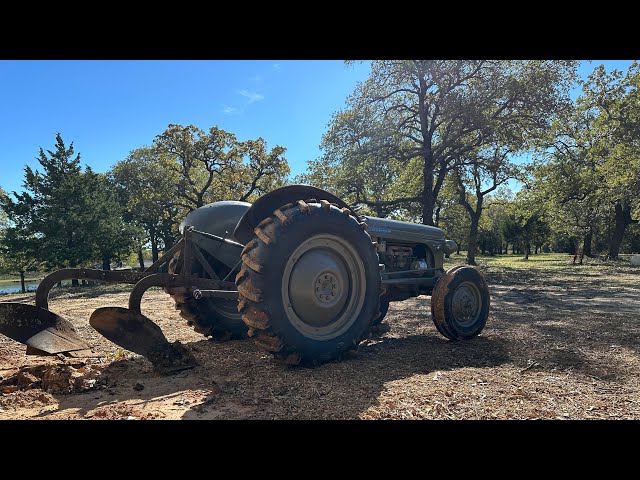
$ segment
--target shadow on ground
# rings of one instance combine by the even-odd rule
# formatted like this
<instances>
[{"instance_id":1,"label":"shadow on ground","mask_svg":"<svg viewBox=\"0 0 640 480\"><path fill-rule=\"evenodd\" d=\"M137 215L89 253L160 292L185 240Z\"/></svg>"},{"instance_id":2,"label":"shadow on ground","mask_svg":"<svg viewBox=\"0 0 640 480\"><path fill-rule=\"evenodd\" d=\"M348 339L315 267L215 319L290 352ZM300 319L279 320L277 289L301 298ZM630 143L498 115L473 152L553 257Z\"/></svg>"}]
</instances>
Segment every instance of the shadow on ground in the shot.
<instances>
[{"instance_id":1,"label":"shadow on ground","mask_svg":"<svg viewBox=\"0 0 640 480\"><path fill-rule=\"evenodd\" d=\"M189 407L181 416L185 419L243 418L357 418L359 413L375 404L386 383L419 374L471 367L479 368L497 366L509 360L503 340L480 337L464 344L455 344L433 334L379 339L374 344L363 346L342 361L327 364L314 368L288 367L257 351L251 341L237 341L220 344L204 341L187 344L201 364L195 369L168 376L159 376L144 358L136 358L112 363L98 376L98 383L106 383L106 389L72 395L58 395L59 411L75 409L79 415L101 418L100 409L111 410L104 417L135 415L146 409L151 413L155 401L174 401L178 410ZM120 403L127 400L136 400L135 408ZM144 383L144 390L138 391L133 388L136 383ZM184 391L190 391L190 396L184 397Z\"/></svg>"}]
</instances>

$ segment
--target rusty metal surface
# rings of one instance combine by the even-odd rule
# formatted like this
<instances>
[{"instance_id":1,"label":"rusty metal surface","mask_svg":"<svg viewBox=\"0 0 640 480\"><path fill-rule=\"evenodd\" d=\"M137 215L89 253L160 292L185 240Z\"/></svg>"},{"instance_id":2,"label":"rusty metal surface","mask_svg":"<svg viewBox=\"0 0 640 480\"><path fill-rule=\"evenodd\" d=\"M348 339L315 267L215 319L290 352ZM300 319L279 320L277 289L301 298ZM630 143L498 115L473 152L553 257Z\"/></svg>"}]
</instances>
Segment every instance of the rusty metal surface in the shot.
<instances>
[{"instance_id":1,"label":"rusty metal surface","mask_svg":"<svg viewBox=\"0 0 640 480\"><path fill-rule=\"evenodd\" d=\"M190 353L183 347L169 343L158 325L143 315L125 308L117 307L103 307L94 311L90 318L89 324L106 338L112 342L126 349L139 354L149 359L160 372L165 373L194 367L197 365Z\"/></svg>"},{"instance_id":2,"label":"rusty metal surface","mask_svg":"<svg viewBox=\"0 0 640 480\"><path fill-rule=\"evenodd\" d=\"M446 273L439 278L432 293L431 302L431 307L432 319L436 328L442 335L451 340L456 340L457 338L454 332L450 331L449 327L447 326L445 304L445 299L449 291L449 286L453 279L456 271L465 268L472 268L465 265L458 265L448 269Z\"/></svg>"},{"instance_id":3,"label":"rusty metal surface","mask_svg":"<svg viewBox=\"0 0 640 480\"><path fill-rule=\"evenodd\" d=\"M182 273L178 274L157 273L142 278L134 287L130 295L129 302L129 309L140 314L140 306L142 298L146 290L154 286L169 288L187 286L191 288L197 288L217 290L217 289L230 290L235 290L235 284L218 280L207 279L193 276L186 276L186 280Z\"/></svg>"},{"instance_id":4,"label":"rusty metal surface","mask_svg":"<svg viewBox=\"0 0 640 480\"><path fill-rule=\"evenodd\" d=\"M94 269L76 268L69 268L56 271L46 276L40 283L36 292L36 305L44 309L48 309L48 296L51 289L59 282L63 280L73 279L98 281L112 283L119 283L134 284L138 283L141 279L153 274L152 272L114 271L107 271Z\"/></svg>"},{"instance_id":5,"label":"rusty metal surface","mask_svg":"<svg viewBox=\"0 0 640 480\"><path fill-rule=\"evenodd\" d=\"M192 246L192 252L194 257L200 264L211 279L219 279L218 275L214 272L211 266L204 256L201 252L198 246L194 243Z\"/></svg>"},{"instance_id":6,"label":"rusty metal surface","mask_svg":"<svg viewBox=\"0 0 640 480\"><path fill-rule=\"evenodd\" d=\"M437 330L445 337L451 339L452 335L447 329L445 320L444 301L446 295L448 291L448 285L453 277L452 272L458 269L460 267L455 267L447 272L438 279L432 293L431 300L431 309L432 319Z\"/></svg>"},{"instance_id":7,"label":"rusty metal surface","mask_svg":"<svg viewBox=\"0 0 640 480\"><path fill-rule=\"evenodd\" d=\"M78 337L74 340L70 339L66 333L59 331L52 327L37 333L26 342L27 346L53 354L57 353L70 352L75 350L84 349L88 347L85 342Z\"/></svg>"},{"instance_id":8,"label":"rusty metal surface","mask_svg":"<svg viewBox=\"0 0 640 480\"><path fill-rule=\"evenodd\" d=\"M245 245L241 243L216 235L209 233L193 229L193 227L189 227L191 232L210 239L223 243L237 247L243 249Z\"/></svg>"},{"instance_id":9,"label":"rusty metal surface","mask_svg":"<svg viewBox=\"0 0 640 480\"><path fill-rule=\"evenodd\" d=\"M45 309L32 305L20 303L0 303L0 332L12 339L31 347L31 351L37 350L51 354L70 352L89 349L89 345L82 339L78 335L71 323L67 320Z\"/></svg>"},{"instance_id":10,"label":"rusty metal surface","mask_svg":"<svg viewBox=\"0 0 640 480\"><path fill-rule=\"evenodd\" d=\"M196 300L206 297L220 298L227 299L238 299L238 292L235 290L207 290L195 289L192 294Z\"/></svg>"},{"instance_id":11,"label":"rusty metal surface","mask_svg":"<svg viewBox=\"0 0 640 480\"><path fill-rule=\"evenodd\" d=\"M150 272L152 273L157 272L162 265L169 262L173 257L177 251L178 251L182 248L184 243L184 239L180 239L172 248L165 253L155 262L151 266L144 270L144 272Z\"/></svg>"},{"instance_id":12,"label":"rusty metal surface","mask_svg":"<svg viewBox=\"0 0 640 480\"><path fill-rule=\"evenodd\" d=\"M122 307L102 307L93 312L89 321L90 325L110 341L126 349L145 356L160 344L168 343L159 326L145 316Z\"/></svg>"}]
</instances>

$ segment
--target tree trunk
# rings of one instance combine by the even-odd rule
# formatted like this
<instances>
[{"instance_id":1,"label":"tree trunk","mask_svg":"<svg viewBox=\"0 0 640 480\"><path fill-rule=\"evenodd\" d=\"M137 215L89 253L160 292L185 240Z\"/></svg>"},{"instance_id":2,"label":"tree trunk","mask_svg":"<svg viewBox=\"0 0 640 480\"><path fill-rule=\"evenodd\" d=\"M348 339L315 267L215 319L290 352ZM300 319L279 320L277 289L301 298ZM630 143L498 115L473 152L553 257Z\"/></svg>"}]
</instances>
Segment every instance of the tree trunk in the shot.
<instances>
[{"instance_id":1,"label":"tree trunk","mask_svg":"<svg viewBox=\"0 0 640 480\"><path fill-rule=\"evenodd\" d=\"M534 248L534 255L537 255L538 253L538 245L536 244Z\"/></svg>"},{"instance_id":2,"label":"tree trunk","mask_svg":"<svg viewBox=\"0 0 640 480\"><path fill-rule=\"evenodd\" d=\"M460 255L461 245L460 243L457 243L457 255Z\"/></svg>"},{"instance_id":3,"label":"tree trunk","mask_svg":"<svg viewBox=\"0 0 640 480\"><path fill-rule=\"evenodd\" d=\"M159 258L159 254L157 241L158 240L154 239L151 241L152 253L152 261L155 263Z\"/></svg>"},{"instance_id":4,"label":"tree trunk","mask_svg":"<svg viewBox=\"0 0 640 480\"><path fill-rule=\"evenodd\" d=\"M593 230L590 228L588 232L585 234L583 246L583 254L589 257L593 257L592 252L592 246Z\"/></svg>"},{"instance_id":5,"label":"tree trunk","mask_svg":"<svg viewBox=\"0 0 640 480\"><path fill-rule=\"evenodd\" d=\"M22 293L26 293L25 278L25 271L23 270L20 271L21 290Z\"/></svg>"},{"instance_id":6,"label":"tree trunk","mask_svg":"<svg viewBox=\"0 0 640 480\"><path fill-rule=\"evenodd\" d=\"M530 243L528 242L527 241L524 247L524 260L528 260L529 259L530 251Z\"/></svg>"},{"instance_id":7,"label":"tree trunk","mask_svg":"<svg viewBox=\"0 0 640 480\"><path fill-rule=\"evenodd\" d=\"M164 252L166 252L174 245L175 241L175 240L173 237L169 236L163 238L164 250Z\"/></svg>"},{"instance_id":8,"label":"tree trunk","mask_svg":"<svg viewBox=\"0 0 640 480\"><path fill-rule=\"evenodd\" d=\"M144 259L143 254L141 246L138 250L138 258L139 264L141 271L144 270L145 266L144 265Z\"/></svg>"},{"instance_id":9,"label":"tree trunk","mask_svg":"<svg viewBox=\"0 0 640 480\"><path fill-rule=\"evenodd\" d=\"M620 246L621 246L625 231L628 225L632 223L637 223L637 220L631 220L631 208L629 204L623 205L619 203L616 203L615 208L615 228L613 236L610 243L609 256L610 259L617 259L620 251Z\"/></svg>"},{"instance_id":10,"label":"tree trunk","mask_svg":"<svg viewBox=\"0 0 640 480\"><path fill-rule=\"evenodd\" d=\"M102 260L102 269L107 271L111 270L111 258L105 255Z\"/></svg>"},{"instance_id":11,"label":"tree trunk","mask_svg":"<svg viewBox=\"0 0 640 480\"><path fill-rule=\"evenodd\" d=\"M79 285L79 280L74 278L73 280L72 278L72 284L71 282L72 287L78 287Z\"/></svg>"},{"instance_id":12,"label":"tree trunk","mask_svg":"<svg viewBox=\"0 0 640 480\"><path fill-rule=\"evenodd\" d=\"M433 226L433 203L432 199L431 192L427 192L423 197L423 224Z\"/></svg>"},{"instance_id":13,"label":"tree trunk","mask_svg":"<svg viewBox=\"0 0 640 480\"><path fill-rule=\"evenodd\" d=\"M429 158L428 160L425 155L425 165L423 171L423 176L424 180L423 185L424 190L423 197L422 214L423 212L423 224L433 226L434 201L433 194L433 167Z\"/></svg>"},{"instance_id":14,"label":"tree trunk","mask_svg":"<svg viewBox=\"0 0 640 480\"><path fill-rule=\"evenodd\" d=\"M467 265L477 265L475 258L476 258L477 241L478 231L478 227L479 219L475 214L471 219L471 223L468 241L467 256Z\"/></svg>"}]
</instances>

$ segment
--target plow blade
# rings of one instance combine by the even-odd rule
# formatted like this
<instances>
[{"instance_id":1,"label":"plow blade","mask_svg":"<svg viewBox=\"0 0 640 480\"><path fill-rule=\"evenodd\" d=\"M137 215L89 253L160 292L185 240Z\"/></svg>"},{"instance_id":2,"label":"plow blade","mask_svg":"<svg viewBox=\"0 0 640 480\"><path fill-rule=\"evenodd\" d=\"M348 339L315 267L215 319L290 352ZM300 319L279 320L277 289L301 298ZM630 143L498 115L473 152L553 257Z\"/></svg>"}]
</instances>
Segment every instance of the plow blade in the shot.
<instances>
[{"instance_id":1,"label":"plow blade","mask_svg":"<svg viewBox=\"0 0 640 480\"><path fill-rule=\"evenodd\" d=\"M72 324L67 320L45 309L32 305L20 303L0 303L0 333L27 346L27 355L45 355L66 354L73 357L91 356L90 347L83 339L79 337Z\"/></svg>"},{"instance_id":2,"label":"plow blade","mask_svg":"<svg viewBox=\"0 0 640 480\"><path fill-rule=\"evenodd\" d=\"M94 311L90 318L89 324L110 341L124 348L147 358L160 373L169 373L195 367L197 363L188 349L178 342L170 344L158 325L143 315L126 308L118 307L103 307Z\"/></svg>"}]
</instances>

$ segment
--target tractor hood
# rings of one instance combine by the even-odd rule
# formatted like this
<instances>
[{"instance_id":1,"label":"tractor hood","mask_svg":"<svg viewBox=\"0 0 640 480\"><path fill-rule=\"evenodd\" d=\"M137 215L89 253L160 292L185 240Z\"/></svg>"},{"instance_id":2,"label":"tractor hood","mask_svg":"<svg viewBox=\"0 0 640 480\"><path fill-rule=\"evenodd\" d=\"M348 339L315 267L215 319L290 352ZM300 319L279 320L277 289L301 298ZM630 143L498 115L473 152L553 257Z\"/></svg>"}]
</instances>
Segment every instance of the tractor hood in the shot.
<instances>
[{"instance_id":1,"label":"tractor hood","mask_svg":"<svg viewBox=\"0 0 640 480\"><path fill-rule=\"evenodd\" d=\"M381 237L381 238L414 243L427 243L432 242L443 243L445 239L444 231L436 227L406 222L383 218L371 217L366 217L366 222L368 226L367 230L371 236Z\"/></svg>"}]
</instances>

